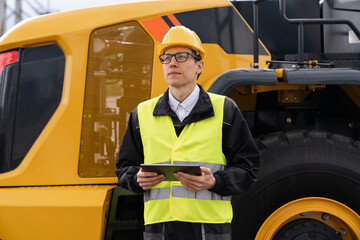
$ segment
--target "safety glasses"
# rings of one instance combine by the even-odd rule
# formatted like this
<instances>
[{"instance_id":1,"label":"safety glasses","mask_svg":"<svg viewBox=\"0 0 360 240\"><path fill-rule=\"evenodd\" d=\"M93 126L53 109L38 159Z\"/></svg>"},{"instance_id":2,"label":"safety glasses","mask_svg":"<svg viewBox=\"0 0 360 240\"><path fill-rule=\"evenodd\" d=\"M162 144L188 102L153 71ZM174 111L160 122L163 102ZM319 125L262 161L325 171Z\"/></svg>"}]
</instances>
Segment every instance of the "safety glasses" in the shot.
<instances>
[{"instance_id":1,"label":"safety glasses","mask_svg":"<svg viewBox=\"0 0 360 240\"><path fill-rule=\"evenodd\" d=\"M160 62L163 64L169 64L171 61L173 56L174 58L175 56L176 61L180 63L182 62L186 62L188 58L189 55L196 59L196 60L200 61L201 59L197 56L188 52L178 52L180 53L172 54L163 54L159 56Z\"/></svg>"}]
</instances>

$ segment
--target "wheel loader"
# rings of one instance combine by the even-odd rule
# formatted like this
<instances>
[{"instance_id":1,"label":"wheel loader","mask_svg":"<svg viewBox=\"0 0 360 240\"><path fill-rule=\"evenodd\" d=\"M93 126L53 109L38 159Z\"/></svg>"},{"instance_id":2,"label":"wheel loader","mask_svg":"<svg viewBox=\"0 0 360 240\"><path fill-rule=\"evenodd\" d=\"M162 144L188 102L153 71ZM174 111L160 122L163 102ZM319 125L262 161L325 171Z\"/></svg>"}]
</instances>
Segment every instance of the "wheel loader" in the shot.
<instances>
[{"instance_id":1,"label":"wheel loader","mask_svg":"<svg viewBox=\"0 0 360 240\"><path fill-rule=\"evenodd\" d=\"M118 187L115 172L115 164L130 113L141 102L162 94L167 88L156 51L157 46L171 27L183 25L195 31L202 40L206 53L204 72L197 81L207 91L228 96L236 102L247 122L261 154L261 168L258 173L258 180L246 193L232 196L233 213L232 236L233 240L299 240L303 239L350 240L360 239L360 42L360 2L352 0L252 0L238 1L216 0L183 0L133 2L55 13L24 20L0 37L0 240L47 239L100 239L111 240L142 239L143 223L143 196Z\"/></svg>"}]
</instances>

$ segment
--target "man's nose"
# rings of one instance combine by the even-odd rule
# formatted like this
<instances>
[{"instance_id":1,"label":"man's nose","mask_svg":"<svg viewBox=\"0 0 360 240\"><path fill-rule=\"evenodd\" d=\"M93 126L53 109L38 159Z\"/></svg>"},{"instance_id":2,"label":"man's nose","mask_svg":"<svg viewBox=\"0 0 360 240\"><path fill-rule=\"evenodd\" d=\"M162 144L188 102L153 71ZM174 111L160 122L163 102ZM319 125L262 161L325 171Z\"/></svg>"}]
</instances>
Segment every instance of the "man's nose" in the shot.
<instances>
[{"instance_id":1,"label":"man's nose","mask_svg":"<svg viewBox=\"0 0 360 240\"><path fill-rule=\"evenodd\" d=\"M177 65L178 62L177 61L175 56L174 54L171 58L171 60L169 64L172 65Z\"/></svg>"}]
</instances>

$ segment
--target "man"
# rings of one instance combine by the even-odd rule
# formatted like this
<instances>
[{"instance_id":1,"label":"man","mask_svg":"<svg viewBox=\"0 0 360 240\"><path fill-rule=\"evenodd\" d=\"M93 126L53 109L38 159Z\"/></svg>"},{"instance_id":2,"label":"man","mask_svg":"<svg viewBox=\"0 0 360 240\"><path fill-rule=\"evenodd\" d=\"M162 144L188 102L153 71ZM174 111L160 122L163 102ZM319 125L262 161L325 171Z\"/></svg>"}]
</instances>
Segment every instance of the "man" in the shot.
<instances>
[{"instance_id":1,"label":"man","mask_svg":"<svg viewBox=\"0 0 360 240\"><path fill-rule=\"evenodd\" d=\"M193 239L199 239L224 240L231 239L231 228L230 224L232 219L231 195L238 193L243 193L257 180L256 173L260 166L260 159L258 151L247 125L237 105L230 99L219 95L207 93L196 82L203 69L205 52L201 42L197 35L189 29L182 26L178 26L170 29L158 47L159 57L162 64L165 78L169 88L163 95L140 104L131 114L116 165L118 169L116 173L119 179L119 185L133 192L144 192L144 212L145 226L144 239L188 240ZM202 176L195 176L180 172L173 175L180 181L164 181L165 177L154 172L144 172L140 167L140 163L200 164Z\"/></svg>"}]
</instances>

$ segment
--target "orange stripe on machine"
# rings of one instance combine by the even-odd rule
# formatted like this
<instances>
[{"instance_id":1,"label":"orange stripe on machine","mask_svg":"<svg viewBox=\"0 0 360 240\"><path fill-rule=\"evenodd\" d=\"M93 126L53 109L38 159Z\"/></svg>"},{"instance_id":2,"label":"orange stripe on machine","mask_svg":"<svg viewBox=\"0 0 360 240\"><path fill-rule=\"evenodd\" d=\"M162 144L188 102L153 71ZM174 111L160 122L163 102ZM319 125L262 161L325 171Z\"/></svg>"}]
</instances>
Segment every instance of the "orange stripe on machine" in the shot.
<instances>
[{"instance_id":1,"label":"orange stripe on machine","mask_svg":"<svg viewBox=\"0 0 360 240\"><path fill-rule=\"evenodd\" d=\"M168 15L168 17L172 23L176 26L181 26L181 24L176 17L172 14L170 15Z\"/></svg>"},{"instance_id":2,"label":"orange stripe on machine","mask_svg":"<svg viewBox=\"0 0 360 240\"><path fill-rule=\"evenodd\" d=\"M149 19L142 21L142 23L145 27L155 39L156 41L161 42L162 42L163 38L170 28L162 18L163 17L157 17L155 18Z\"/></svg>"}]
</instances>

